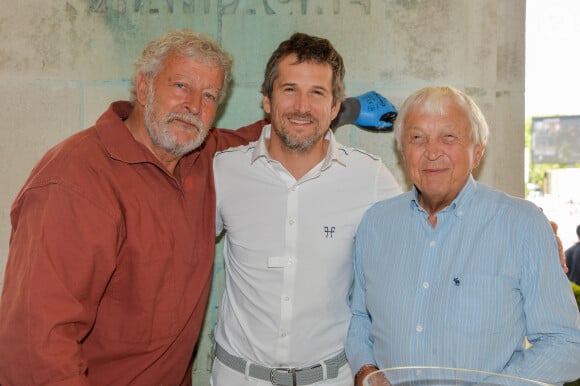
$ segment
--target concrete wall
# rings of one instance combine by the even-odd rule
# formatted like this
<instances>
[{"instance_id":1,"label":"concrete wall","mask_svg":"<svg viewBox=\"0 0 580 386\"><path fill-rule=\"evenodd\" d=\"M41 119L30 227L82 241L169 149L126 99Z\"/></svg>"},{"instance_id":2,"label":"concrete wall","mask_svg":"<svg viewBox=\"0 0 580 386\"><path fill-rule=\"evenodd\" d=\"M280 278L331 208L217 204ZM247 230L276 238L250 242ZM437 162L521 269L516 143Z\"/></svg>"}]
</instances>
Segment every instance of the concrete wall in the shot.
<instances>
[{"instance_id":1,"label":"concrete wall","mask_svg":"<svg viewBox=\"0 0 580 386\"><path fill-rule=\"evenodd\" d=\"M0 187L0 273L2 277L8 249L10 205L33 165L47 149L72 133L91 125L113 100L127 98L133 62L146 42L171 28L189 28L214 36L235 57L235 82L226 108L219 117L218 126L235 128L261 117L259 86L267 59L274 48L295 30L328 37L342 53L347 64L347 95L356 95L374 88L398 106L411 91L429 84L450 84L466 91L475 98L488 118L492 130L486 156L477 173L479 180L518 196L523 196L524 62L525 0L135 0L0 0ZM362 148L381 156L403 185L408 186L394 150L392 133L370 133L348 126L336 130L341 142ZM216 279L206 326L196 362L195 384L206 384L210 360L209 337L223 283L223 263L218 255L216 266Z\"/></svg>"}]
</instances>

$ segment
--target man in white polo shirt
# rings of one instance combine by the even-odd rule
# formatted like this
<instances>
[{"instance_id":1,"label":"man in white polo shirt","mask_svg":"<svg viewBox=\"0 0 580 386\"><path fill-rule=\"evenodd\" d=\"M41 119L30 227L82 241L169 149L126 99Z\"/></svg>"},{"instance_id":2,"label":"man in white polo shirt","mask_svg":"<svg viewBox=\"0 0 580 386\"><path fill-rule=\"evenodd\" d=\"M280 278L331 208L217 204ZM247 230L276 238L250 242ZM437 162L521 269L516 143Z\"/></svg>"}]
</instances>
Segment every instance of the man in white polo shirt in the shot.
<instances>
[{"instance_id":1,"label":"man in white polo shirt","mask_svg":"<svg viewBox=\"0 0 580 386\"><path fill-rule=\"evenodd\" d=\"M401 188L380 159L358 149L349 148L337 143L330 128L331 122L338 114L344 95L344 65L341 57L328 40L299 33L280 44L268 62L262 87L264 109L271 119L257 142L219 153L214 160L217 200L216 232L226 231L224 252L226 276L226 285L215 333L217 346L211 382L214 386L251 385L352 385L352 374L344 353L344 346L350 318L349 297L353 279L353 265L351 254L355 231L364 212L375 202L401 193Z\"/></svg>"}]
</instances>

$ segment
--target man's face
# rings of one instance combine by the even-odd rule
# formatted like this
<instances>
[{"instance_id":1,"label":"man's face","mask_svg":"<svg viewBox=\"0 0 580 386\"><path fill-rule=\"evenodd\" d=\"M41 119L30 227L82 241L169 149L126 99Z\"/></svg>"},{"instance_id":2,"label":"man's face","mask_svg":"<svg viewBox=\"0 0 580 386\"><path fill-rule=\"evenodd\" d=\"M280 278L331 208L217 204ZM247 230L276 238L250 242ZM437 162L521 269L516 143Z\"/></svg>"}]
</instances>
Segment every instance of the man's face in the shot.
<instances>
[{"instance_id":1,"label":"man's face","mask_svg":"<svg viewBox=\"0 0 580 386\"><path fill-rule=\"evenodd\" d=\"M480 162L484 149L481 144L477 145L472 142L470 123L467 114L451 100L445 103L444 114L422 112L416 107L409 110L404 123L402 142L403 156L406 169L409 176L421 194L422 202L436 203L439 210L448 205L456 197L467 181L472 171Z\"/></svg>"},{"instance_id":2,"label":"man's face","mask_svg":"<svg viewBox=\"0 0 580 386\"><path fill-rule=\"evenodd\" d=\"M217 110L219 93L223 85L223 71L218 68L201 63L193 59L169 54L166 59L162 68L154 79L142 83L144 87L148 86L145 110L145 124L154 146L154 151L172 157L180 157L197 148L202 144L211 126Z\"/></svg>"},{"instance_id":3,"label":"man's face","mask_svg":"<svg viewBox=\"0 0 580 386\"><path fill-rule=\"evenodd\" d=\"M333 104L332 85L332 70L329 64L320 64L313 62L303 62L295 65L296 55L289 55L281 60L279 64L279 74L274 83L271 98L264 96L263 101L264 110L271 115L272 131L271 141L278 141L288 150L303 152L310 150L314 145L321 142L330 126L331 121L337 116L340 107L340 103Z\"/></svg>"}]
</instances>

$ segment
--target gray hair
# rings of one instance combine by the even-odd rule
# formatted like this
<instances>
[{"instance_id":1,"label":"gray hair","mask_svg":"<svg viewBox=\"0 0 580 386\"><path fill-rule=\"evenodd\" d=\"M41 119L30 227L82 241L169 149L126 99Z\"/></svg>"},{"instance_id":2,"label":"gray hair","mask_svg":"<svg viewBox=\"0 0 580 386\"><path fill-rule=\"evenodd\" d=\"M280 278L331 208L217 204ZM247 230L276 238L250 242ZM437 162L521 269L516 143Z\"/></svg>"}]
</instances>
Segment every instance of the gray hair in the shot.
<instances>
[{"instance_id":1,"label":"gray hair","mask_svg":"<svg viewBox=\"0 0 580 386\"><path fill-rule=\"evenodd\" d=\"M161 69L165 59L170 52L182 57L192 58L201 63L218 67L224 71L224 79L223 86L219 94L219 102L221 102L226 94L229 83L232 77L232 70L233 62L231 56L218 43L208 36L196 33L190 30L184 29L182 30L173 30L169 31L159 38L148 43L140 56L134 63L134 73L131 82L130 90L132 103L136 103L136 81L138 74L142 73L152 79L156 76Z\"/></svg>"},{"instance_id":2,"label":"gray hair","mask_svg":"<svg viewBox=\"0 0 580 386\"><path fill-rule=\"evenodd\" d=\"M489 127L483 114L473 99L464 93L450 86L434 86L432 87L426 87L419 90L407 97L400 109L394 124L394 133L398 150L402 151L402 137L407 113L413 108L418 108L421 112L445 114L445 103L450 99L460 107L467 113L470 122L471 130L471 137L474 144L482 144L485 148L489 133Z\"/></svg>"}]
</instances>

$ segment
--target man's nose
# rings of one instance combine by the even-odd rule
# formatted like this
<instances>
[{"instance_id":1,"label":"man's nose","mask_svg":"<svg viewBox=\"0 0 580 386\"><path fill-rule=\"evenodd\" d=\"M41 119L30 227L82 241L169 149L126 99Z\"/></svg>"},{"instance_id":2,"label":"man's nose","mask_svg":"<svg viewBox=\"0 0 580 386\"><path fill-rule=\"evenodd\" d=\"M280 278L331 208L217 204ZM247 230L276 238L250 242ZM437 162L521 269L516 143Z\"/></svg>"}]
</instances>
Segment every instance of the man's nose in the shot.
<instances>
[{"instance_id":1,"label":"man's nose","mask_svg":"<svg viewBox=\"0 0 580 386\"><path fill-rule=\"evenodd\" d=\"M202 93L200 92L193 91L189 93L188 94L184 102L185 109L190 113L193 114L197 114L199 113L201 109L202 99Z\"/></svg>"},{"instance_id":2,"label":"man's nose","mask_svg":"<svg viewBox=\"0 0 580 386\"><path fill-rule=\"evenodd\" d=\"M441 154L441 147L440 147L438 142L434 140L430 139L429 139L425 145L425 154L426 158L430 160L434 160L438 158Z\"/></svg>"},{"instance_id":3,"label":"man's nose","mask_svg":"<svg viewBox=\"0 0 580 386\"><path fill-rule=\"evenodd\" d=\"M310 110L310 101L308 96L304 94L297 94L294 100L294 108L296 111L303 112L301 113L306 112Z\"/></svg>"}]
</instances>

